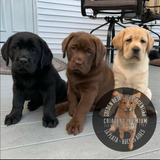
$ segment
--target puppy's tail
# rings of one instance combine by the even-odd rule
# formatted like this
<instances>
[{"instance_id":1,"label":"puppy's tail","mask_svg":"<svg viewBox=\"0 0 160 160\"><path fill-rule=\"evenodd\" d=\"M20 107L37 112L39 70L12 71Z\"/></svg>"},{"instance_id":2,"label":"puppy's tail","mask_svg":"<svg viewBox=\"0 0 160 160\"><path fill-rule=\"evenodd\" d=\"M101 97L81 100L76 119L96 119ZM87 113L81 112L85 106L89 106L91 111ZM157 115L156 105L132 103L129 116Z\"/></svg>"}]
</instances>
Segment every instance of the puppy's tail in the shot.
<instances>
[{"instance_id":1,"label":"puppy's tail","mask_svg":"<svg viewBox=\"0 0 160 160\"><path fill-rule=\"evenodd\" d=\"M68 111L69 109L69 103L67 102L62 102L64 103L57 104L55 108L55 112L56 116L60 115Z\"/></svg>"}]
</instances>

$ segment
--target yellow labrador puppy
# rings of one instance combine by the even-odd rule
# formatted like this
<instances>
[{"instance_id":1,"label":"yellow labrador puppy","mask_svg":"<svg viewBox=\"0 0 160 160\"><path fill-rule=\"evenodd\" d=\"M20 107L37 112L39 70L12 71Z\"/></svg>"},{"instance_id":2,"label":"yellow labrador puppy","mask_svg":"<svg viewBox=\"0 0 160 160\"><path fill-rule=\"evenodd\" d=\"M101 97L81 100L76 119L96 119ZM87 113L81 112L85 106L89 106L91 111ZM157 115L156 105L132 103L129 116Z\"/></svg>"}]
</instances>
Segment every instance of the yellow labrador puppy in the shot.
<instances>
[{"instance_id":1,"label":"yellow labrador puppy","mask_svg":"<svg viewBox=\"0 0 160 160\"><path fill-rule=\"evenodd\" d=\"M153 39L147 30L140 27L128 27L120 32L117 36L114 37L113 42L114 47L118 50L118 54L116 56L114 60L113 69L115 80L115 88L126 87L137 89L143 93L144 93L150 100L152 95L150 90L148 87L148 66L149 60L148 55L153 46L154 41Z\"/></svg>"}]
</instances>

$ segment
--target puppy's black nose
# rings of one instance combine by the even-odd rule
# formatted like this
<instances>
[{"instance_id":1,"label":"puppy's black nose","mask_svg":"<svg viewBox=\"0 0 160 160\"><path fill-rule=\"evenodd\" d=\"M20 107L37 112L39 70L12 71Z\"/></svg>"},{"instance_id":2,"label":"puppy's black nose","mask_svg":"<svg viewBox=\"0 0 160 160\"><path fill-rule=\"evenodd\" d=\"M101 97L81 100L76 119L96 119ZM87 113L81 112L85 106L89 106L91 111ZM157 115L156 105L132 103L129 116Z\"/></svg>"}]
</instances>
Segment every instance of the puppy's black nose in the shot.
<instances>
[{"instance_id":1,"label":"puppy's black nose","mask_svg":"<svg viewBox=\"0 0 160 160\"><path fill-rule=\"evenodd\" d=\"M132 49L133 53L135 54L139 53L140 49L139 47L135 47L133 48Z\"/></svg>"},{"instance_id":2,"label":"puppy's black nose","mask_svg":"<svg viewBox=\"0 0 160 160\"><path fill-rule=\"evenodd\" d=\"M126 108L128 112L130 109L130 107L129 107Z\"/></svg>"},{"instance_id":3,"label":"puppy's black nose","mask_svg":"<svg viewBox=\"0 0 160 160\"><path fill-rule=\"evenodd\" d=\"M28 59L26 58L20 58L19 61L19 63L23 64L27 64L28 63Z\"/></svg>"}]
</instances>

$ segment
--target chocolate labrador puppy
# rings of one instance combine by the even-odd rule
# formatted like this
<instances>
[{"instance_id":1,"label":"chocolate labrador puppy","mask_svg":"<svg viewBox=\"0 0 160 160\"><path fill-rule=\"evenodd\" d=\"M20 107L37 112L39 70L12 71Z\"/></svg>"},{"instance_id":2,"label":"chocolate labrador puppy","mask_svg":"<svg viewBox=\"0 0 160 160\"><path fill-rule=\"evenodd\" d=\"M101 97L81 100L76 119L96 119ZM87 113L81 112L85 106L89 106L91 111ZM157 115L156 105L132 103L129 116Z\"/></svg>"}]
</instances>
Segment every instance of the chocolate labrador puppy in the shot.
<instances>
[{"instance_id":1,"label":"chocolate labrador puppy","mask_svg":"<svg viewBox=\"0 0 160 160\"><path fill-rule=\"evenodd\" d=\"M67 73L68 81L68 93L67 91L68 98L68 102L61 104L56 107L56 114L58 115L64 113L65 111L69 111L69 113L72 117L71 121L67 124L66 129L69 134L73 134L75 135L81 132L88 112L93 109L96 104L103 95L114 88L114 79L112 71L107 65L103 59L105 54L106 50L100 39L94 36L84 32L75 32L77 33L72 33L62 42L63 58L67 53L68 61Z\"/></svg>"},{"instance_id":2,"label":"chocolate labrador puppy","mask_svg":"<svg viewBox=\"0 0 160 160\"><path fill-rule=\"evenodd\" d=\"M43 126L51 128L56 127L58 123L58 121L55 115L54 107L56 103L62 102L66 100L67 94L67 86L65 82L61 79L58 73L52 64L52 60L53 56L48 46L44 40L37 35L29 32L20 32L8 38L7 42L3 46L1 51L4 59L8 66L10 58L12 62L13 91L13 106L11 112L6 116L5 121L5 125L10 125L15 124L21 120L23 107L25 100L32 100L28 104L28 108L31 112L36 109L43 104Z\"/></svg>"}]
</instances>

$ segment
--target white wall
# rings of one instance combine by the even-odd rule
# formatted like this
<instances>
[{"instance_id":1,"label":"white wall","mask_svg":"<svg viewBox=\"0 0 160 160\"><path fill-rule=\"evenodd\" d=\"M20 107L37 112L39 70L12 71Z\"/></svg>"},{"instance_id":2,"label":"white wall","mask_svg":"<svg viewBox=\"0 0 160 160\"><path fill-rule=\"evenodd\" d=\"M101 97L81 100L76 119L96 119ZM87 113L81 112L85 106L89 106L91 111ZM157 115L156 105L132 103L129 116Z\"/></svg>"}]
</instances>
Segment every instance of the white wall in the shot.
<instances>
[{"instance_id":1,"label":"white wall","mask_svg":"<svg viewBox=\"0 0 160 160\"><path fill-rule=\"evenodd\" d=\"M91 19L87 17L84 17L81 15L80 0L61 0L57 1L53 0L39 0L37 1L38 21L38 34L45 40L46 40L53 52L53 54L62 54L61 49L61 44L64 38L68 36L71 32L82 31L90 32L91 30L100 25L106 22L102 19ZM105 45L106 41L106 37L107 31L108 26L105 26L94 33L94 35L98 36L103 42ZM160 34L160 27L153 27L154 31ZM117 26L116 27L116 35L122 28L118 26ZM152 34L153 38L157 38L156 36ZM160 26L160 21L158 23ZM126 25L128 26L132 25L130 24L131 25Z\"/></svg>"},{"instance_id":2,"label":"white wall","mask_svg":"<svg viewBox=\"0 0 160 160\"><path fill-rule=\"evenodd\" d=\"M25 31L37 33L37 21L36 17L37 13L36 6L36 0L0 0L0 43L0 49L5 41L12 35L18 32Z\"/></svg>"},{"instance_id":3,"label":"white wall","mask_svg":"<svg viewBox=\"0 0 160 160\"><path fill-rule=\"evenodd\" d=\"M83 17L81 14L80 1L76 0L62 0L58 1L48 0L38 0L37 4L38 10L38 34L47 41L54 54L61 54L61 44L64 38L68 36L71 32L83 31L90 32L92 29L105 22L104 20L92 20L87 17ZM104 32L99 32L98 37L99 35L102 40L105 40L104 34L105 30L102 31Z\"/></svg>"},{"instance_id":4,"label":"white wall","mask_svg":"<svg viewBox=\"0 0 160 160\"><path fill-rule=\"evenodd\" d=\"M27 31L36 33L36 25L34 22L38 20L35 17L35 0L0 0L0 41L4 41L5 42L8 38L10 36L18 32L25 31Z\"/></svg>"}]
</instances>

